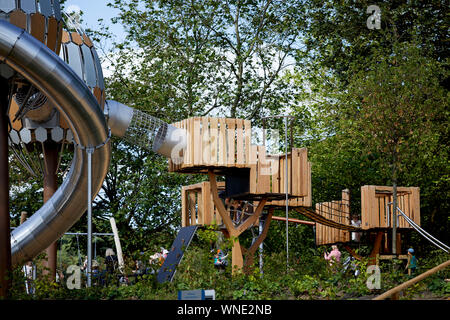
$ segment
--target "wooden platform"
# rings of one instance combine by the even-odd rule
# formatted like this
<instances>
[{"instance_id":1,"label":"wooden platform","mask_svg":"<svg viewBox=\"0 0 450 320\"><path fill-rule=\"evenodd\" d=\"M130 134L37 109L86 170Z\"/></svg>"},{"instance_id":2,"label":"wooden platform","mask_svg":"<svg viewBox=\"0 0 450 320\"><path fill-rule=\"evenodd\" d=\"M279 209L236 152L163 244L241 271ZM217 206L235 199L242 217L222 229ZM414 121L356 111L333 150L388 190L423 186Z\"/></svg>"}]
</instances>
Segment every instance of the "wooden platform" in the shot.
<instances>
[{"instance_id":1,"label":"wooden platform","mask_svg":"<svg viewBox=\"0 0 450 320\"><path fill-rule=\"evenodd\" d=\"M187 133L187 146L183 153L182 163L176 164L169 160L169 172L200 174L207 174L210 169L217 175L235 174L236 169L249 170L249 185L248 192L237 195L232 198L251 201L259 201L264 198L269 201L268 205L275 206L285 206L286 192L286 179L288 182L289 206L311 206L312 202L311 173L311 164L308 160L308 152L306 148L293 148L288 155L288 174L285 173L285 154L277 155L270 155L266 153L266 147L251 144L251 138L252 130L250 121L241 119L201 117L194 117L172 124L177 127L185 129Z\"/></svg>"},{"instance_id":2,"label":"wooden platform","mask_svg":"<svg viewBox=\"0 0 450 320\"><path fill-rule=\"evenodd\" d=\"M362 187L361 188L361 214L362 228L365 230L379 228L392 228L392 205L390 205L390 214L388 218L386 206L393 201L393 187L387 186L377 186L367 185ZM398 207L410 218L417 224L420 226L420 189L417 187L398 187ZM411 228L404 218L400 217L398 218L399 224L397 227L406 229Z\"/></svg>"}]
</instances>

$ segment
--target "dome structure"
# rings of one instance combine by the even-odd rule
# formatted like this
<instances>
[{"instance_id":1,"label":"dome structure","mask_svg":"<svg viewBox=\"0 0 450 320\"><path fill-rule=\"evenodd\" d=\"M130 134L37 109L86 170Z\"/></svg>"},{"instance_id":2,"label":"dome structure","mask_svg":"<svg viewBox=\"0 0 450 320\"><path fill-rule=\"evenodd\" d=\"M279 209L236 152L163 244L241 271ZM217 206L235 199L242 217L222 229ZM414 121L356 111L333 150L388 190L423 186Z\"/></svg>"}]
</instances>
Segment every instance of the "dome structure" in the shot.
<instances>
[{"instance_id":1,"label":"dome structure","mask_svg":"<svg viewBox=\"0 0 450 320\"><path fill-rule=\"evenodd\" d=\"M0 20L4 20L16 26L25 30L36 38L57 54L60 53L63 24L61 9L59 0L0 0ZM0 77L7 79L11 78L14 74L13 70L4 64L0 63Z\"/></svg>"},{"instance_id":2,"label":"dome structure","mask_svg":"<svg viewBox=\"0 0 450 320\"><path fill-rule=\"evenodd\" d=\"M9 130L10 140L10 145L13 149L14 153L21 163L34 175L43 167L36 163L38 159L34 156L30 157L29 153L34 150L39 150L42 142L53 142L61 145L61 151L65 144L71 144L73 140L73 135L69 124L66 119L46 96L26 81L18 73L10 78L14 94L8 110L11 125ZM44 16L44 30L48 30L42 38L44 44L49 45L49 34L55 32L49 29L54 25L53 21L57 21L58 31L57 29L58 38L55 51L86 84L98 102L99 106L103 111L105 100L105 88L102 70L99 58L92 42L83 29L66 14L60 12L58 0L30 1L41 5L40 10L44 9L45 15L50 12L47 5L51 4L55 16L47 16L38 12L30 13L30 18L26 18L27 21L36 15ZM25 14L20 8L9 12L7 17L11 21L11 17ZM30 31L35 29L27 24L25 29L33 35ZM6 8L3 6L2 12L5 18ZM22 0L21 5L25 4Z\"/></svg>"}]
</instances>

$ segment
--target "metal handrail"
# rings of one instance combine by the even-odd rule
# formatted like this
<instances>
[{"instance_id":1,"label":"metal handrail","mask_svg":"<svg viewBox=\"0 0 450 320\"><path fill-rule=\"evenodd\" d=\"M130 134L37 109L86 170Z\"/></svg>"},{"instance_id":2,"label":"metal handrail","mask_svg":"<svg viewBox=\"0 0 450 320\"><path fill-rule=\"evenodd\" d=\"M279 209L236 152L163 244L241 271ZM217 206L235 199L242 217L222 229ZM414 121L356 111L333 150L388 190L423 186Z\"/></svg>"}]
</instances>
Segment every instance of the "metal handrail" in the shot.
<instances>
[{"instance_id":1,"label":"metal handrail","mask_svg":"<svg viewBox=\"0 0 450 320\"><path fill-rule=\"evenodd\" d=\"M450 247L440 241L424 230L408 217L401 209L397 207L397 209L400 213L397 217L401 216L418 232L424 237L436 246L442 250L448 253L450 249Z\"/></svg>"}]
</instances>

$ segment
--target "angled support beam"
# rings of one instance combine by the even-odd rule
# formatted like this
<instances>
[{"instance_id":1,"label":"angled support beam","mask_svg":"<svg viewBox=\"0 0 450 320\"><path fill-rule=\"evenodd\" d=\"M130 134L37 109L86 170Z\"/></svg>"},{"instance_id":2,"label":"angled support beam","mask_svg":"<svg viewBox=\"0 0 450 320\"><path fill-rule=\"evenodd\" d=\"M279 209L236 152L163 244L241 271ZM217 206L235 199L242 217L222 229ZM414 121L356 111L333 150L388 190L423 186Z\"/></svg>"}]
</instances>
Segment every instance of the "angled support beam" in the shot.
<instances>
[{"instance_id":1,"label":"angled support beam","mask_svg":"<svg viewBox=\"0 0 450 320\"><path fill-rule=\"evenodd\" d=\"M234 238L233 241L232 256L233 274L241 270L244 266L244 262L242 254L243 250L248 251L241 247L239 241L238 236L244 232L247 228L254 224L257 219L261 216L262 212L267 201L267 198L263 198L259 203L253 215L247 219L244 223L237 227L235 227L222 201L219 197L217 183L215 174L212 170L208 170L208 174L210 182L210 188L214 203L225 225L229 235L229 237Z\"/></svg>"},{"instance_id":2,"label":"angled support beam","mask_svg":"<svg viewBox=\"0 0 450 320\"><path fill-rule=\"evenodd\" d=\"M270 208L262 231L258 238L256 240L251 246L245 253L244 269L246 273L249 272L252 265L254 261L254 255L262 242L264 241L267 236L268 231L271 223L274 210L274 208Z\"/></svg>"}]
</instances>

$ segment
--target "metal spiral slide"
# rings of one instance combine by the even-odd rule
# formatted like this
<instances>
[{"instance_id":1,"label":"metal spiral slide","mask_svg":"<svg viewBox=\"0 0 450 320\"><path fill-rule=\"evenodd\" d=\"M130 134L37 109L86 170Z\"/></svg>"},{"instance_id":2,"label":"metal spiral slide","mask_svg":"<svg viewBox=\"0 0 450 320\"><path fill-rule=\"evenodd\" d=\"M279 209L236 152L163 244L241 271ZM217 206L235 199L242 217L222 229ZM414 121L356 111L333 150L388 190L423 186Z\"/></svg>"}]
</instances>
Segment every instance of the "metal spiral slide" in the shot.
<instances>
[{"instance_id":1,"label":"metal spiral slide","mask_svg":"<svg viewBox=\"0 0 450 320\"><path fill-rule=\"evenodd\" d=\"M114 101L107 101L104 114L94 96L83 80L58 56L45 45L24 30L0 19L0 63L6 64L40 91L44 93L66 119L73 134L74 155L70 170L62 184L51 198L23 224L14 230L11 235L11 244L12 264L17 265L35 257L66 232L84 213L88 206L88 173L91 173L92 199L98 193L108 170L111 155L110 140L111 133L159 153L165 156L170 157L175 146L182 148L185 141L185 132L150 116Z\"/></svg>"}]
</instances>

